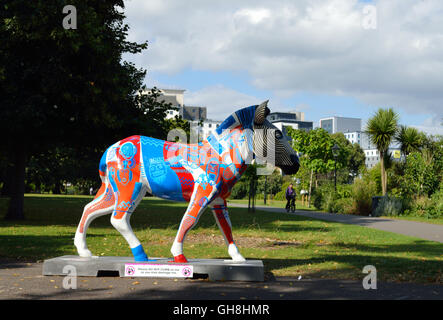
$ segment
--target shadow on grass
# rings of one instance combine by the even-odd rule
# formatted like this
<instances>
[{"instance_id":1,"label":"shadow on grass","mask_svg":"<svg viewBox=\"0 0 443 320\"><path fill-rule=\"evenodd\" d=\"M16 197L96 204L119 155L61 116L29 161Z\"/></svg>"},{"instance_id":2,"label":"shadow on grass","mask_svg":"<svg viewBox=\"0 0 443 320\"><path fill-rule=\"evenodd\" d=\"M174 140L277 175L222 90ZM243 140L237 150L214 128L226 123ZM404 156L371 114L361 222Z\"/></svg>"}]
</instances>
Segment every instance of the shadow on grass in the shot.
<instances>
[{"instance_id":1,"label":"shadow on grass","mask_svg":"<svg viewBox=\"0 0 443 320\"><path fill-rule=\"evenodd\" d=\"M312 256L306 259L293 259L289 258L281 259L268 258L262 259L265 266L265 271L273 271L296 267L306 269L306 265L314 271L306 273L313 278L318 278L324 275L338 275L342 274L346 275L353 274L358 278L364 278L362 271L366 265L371 265L375 266L377 270L377 274L381 280L416 281L424 283L436 283L443 284L443 263L435 258L441 256L443 245L422 241L414 241L414 245L386 245L382 246L372 245L358 245L354 246L346 245L346 249L350 247L359 251L352 254L347 253L344 249L334 253L323 253L317 254L313 253ZM333 267L326 270L317 270L316 264L339 264L346 267L337 268ZM414 251L421 257L408 256L392 256L393 253L400 254L402 253L409 254ZM423 255L429 257L424 259ZM332 276L333 279L338 276Z\"/></svg>"},{"instance_id":2,"label":"shadow on grass","mask_svg":"<svg viewBox=\"0 0 443 320\"><path fill-rule=\"evenodd\" d=\"M25 221L5 221L3 218L6 210L7 198L0 198L0 227L25 226L63 226L76 227L81 219L83 208L92 199L71 197L54 197L26 196L25 201ZM254 214L243 208L229 208L231 222L235 228L258 228L265 231L275 231L277 227L279 231L290 232L306 231L323 232L331 232L331 226L324 227L306 226L299 222L316 220L308 217L293 216L282 213L271 213L257 210ZM145 198L139 205L131 217L131 224L135 231L146 228L160 229L167 228L177 229L186 210L188 203L163 200L156 198ZM215 220L209 207L201 216L195 229L202 228L217 228ZM91 227L112 228L109 215L95 219Z\"/></svg>"},{"instance_id":3,"label":"shadow on grass","mask_svg":"<svg viewBox=\"0 0 443 320\"><path fill-rule=\"evenodd\" d=\"M347 244L345 249L341 244L335 253L330 251L317 253L312 252L305 258L262 258L266 272L274 272L286 269L291 269L290 274L294 275L300 269L306 277L319 278L363 279L362 269L367 265L372 265L376 267L379 279L383 281L394 281L428 283L436 283L443 284L443 263L435 258L441 255L441 245L423 241L416 241L410 246L392 244L383 246L375 245L355 245L352 249L359 251L350 253L346 250L351 246ZM7 268L14 268L13 258L20 261L35 261L70 254L77 255L70 236L9 235L0 237L2 245L0 249L0 257L8 257L8 259L0 259L0 269ZM413 247L421 257L409 256L403 256L414 251ZM101 237L105 235L91 234L90 237ZM422 257L434 255L434 259ZM10 252L16 252L19 254L11 256Z\"/></svg>"},{"instance_id":4,"label":"shadow on grass","mask_svg":"<svg viewBox=\"0 0 443 320\"><path fill-rule=\"evenodd\" d=\"M354 272L360 276L364 265L374 265L380 272L380 277L393 277L397 274L410 274L411 279L435 279L430 282L442 281L441 277L443 266L442 260L438 261L435 257L440 257L443 250L442 244L427 241L418 240L405 244L372 244L332 243L336 250L323 251L318 254L313 252L305 259L263 259L267 270L280 270L300 266L304 266L327 263L332 265L326 273L339 274L340 270L334 270L334 263L342 264L355 271L345 270L348 274ZM68 227L62 230L59 235L34 235L32 230L27 231L31 234L0 234L0 256L14 258L40 260L52 257L69 254L76 254L73 240L75 229L80 219L83 206L91 200L86 198L59 198L25 197L25 212L26 220L17 222L5 221L0 217L0 229L8 230L9 227L58 225ZM341 227L340 223L326 223L307 217L288 215L284 213L273 213L258 211L251 213L241 208L230 208L231 220L234 228L243 228L264 231L281 231L290 233L303 231L322 232L331 232ZM141 203L131 218L131 223L135 231L148 227L154 229L177 228L186 209L187 203L176 203L158 199L149 198ZM211 228L218 229L212 214L208 209L202 216L196 228ZM91 227L102 227L114 230L109 221L110 216L105 216L95 220ZM106 237L107 231L102 234L88 233L88 237ZM0 201L0 210L4 214L5 200L3 197ZM43 233L44 229L39 228L39 233ZM312 276L320 274L313 272ZM313 221L312 225L307 223Z\"/></svg>"},{"instance_id":5,"label":"shadow on grass","mask_svg":"<svg viewBox=\"0 0 443 320\"><path fill-rule=\"evenodd\" d=\"M415 253L421 256L425 256L430 258L441 257L443 252L443 243L432 242L424 240L414 240L412 246L410 243L406 244L390 244L368 245L361 244L343 243L334 243L334 246L344 249L349 249L356 250L362 252L370 251L370 252L382 254L401 253L413 254ZM443 269L443 262L440 262L442 271Z\"/></svg>"},{"instance_id":6,"label":"shadow on grass","mask_svg":"<svg viewBox=\"0 0 443 320\"><path fill-rule=\"evenodd\" d=\"M15 259L19 261L36 261L63 255L74 254L78 254L73 243L73 236L65 235L53 235L49 236L41 235L0 235L0 241L2 245L0 248L0 257L3 258L5 263L0 263L0 268L6 268L5 264L7 262L11 262L11 259ZM91 234L87 237L103 237L106 235L100 234Z\"/></svg>"}]
</instances>

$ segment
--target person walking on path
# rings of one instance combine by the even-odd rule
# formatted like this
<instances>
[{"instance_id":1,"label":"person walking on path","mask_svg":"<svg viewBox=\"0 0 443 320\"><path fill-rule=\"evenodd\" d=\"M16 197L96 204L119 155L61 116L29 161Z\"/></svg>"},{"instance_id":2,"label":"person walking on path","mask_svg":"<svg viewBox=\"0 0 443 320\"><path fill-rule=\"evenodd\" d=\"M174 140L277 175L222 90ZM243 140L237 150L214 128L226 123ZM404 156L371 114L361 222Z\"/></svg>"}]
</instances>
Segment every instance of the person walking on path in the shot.
<instances>
[{"instance_id":1,"label":"person walking on path","mask_svg":"<svg viewBox=\"0 0 443 320\"><path fill-rule=\"evenodd\" d=\"M285 194L287 202L286 207L286 211L289 212L292 208L293 212L295 209L295 205L296 193L292 183L291 183L286 190L286 192Z\"/></svg>"}]
</instances>

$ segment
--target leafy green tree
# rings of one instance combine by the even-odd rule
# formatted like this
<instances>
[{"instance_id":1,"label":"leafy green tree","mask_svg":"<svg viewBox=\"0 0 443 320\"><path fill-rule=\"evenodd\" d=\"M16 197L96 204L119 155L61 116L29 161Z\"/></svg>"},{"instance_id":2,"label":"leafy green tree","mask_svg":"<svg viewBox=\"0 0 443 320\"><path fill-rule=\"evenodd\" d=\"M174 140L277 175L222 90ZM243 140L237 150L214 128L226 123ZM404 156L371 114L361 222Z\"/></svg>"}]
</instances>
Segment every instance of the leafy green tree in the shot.
<instances>
[{"instance_id":1,"label":"leafy green tree","mask_svg":"<svg viewBox=\"0 0 443 320\"><path fill-rule=\"evenodd\" d=\"M312 191L313 179L316 174L321 173L326 173L334 170L335 164L335 159L332 152L332 147L337 141L333 139L331 135L325 130L321 128L317 128L308 132L291 128L287 128L288 133L292 139L292 146L299 154L300 162L302 167L305 166L311 170L309 186L309 205L310 203L310 196ZM346 148L340 147L337 159L337 169L343 168L346 164L349 155Z\"/></svg>"},{"instance_id":2,"label":"leafy green tree","mask_svg":"<svg viewBox=\"0 0 443 320\"><path fill-rule=\"evenodd\" d=\"M416 198L424 195L429 197L439 189L442 179L441 163L428 156L426 152L412 152L407 156L404 174L400 178L400 187L403 194L405 196Z\"/></svg>"},{"instance_id":3,"label":"leafy green tree","mask_svg":"<svg viewBox=\"0 0 443 320\"><path fill-rule=\"evenodd\" d=\"M383 195L386 195L387 189L387 178L384 160L390 144L393 139L397 133L397 125L399 116L392 108L386 109L382 109L380 108L373 117L368 120L366 131L370 138L371 142L375 145L378 150L380 155L380 159L382 190Z\"/></svg>"},{"instance_id":4,"label":"leafy green tree","mask_svg":"<svg viewBox=\"0 0 443 320\"><path fill-rule=\"evenodd\" d=\"M257 189L257 183L258 179L257 170L257 164L253 164L249 165L243 174L241 178L241 180L247 183L248 185L248 211L255 211L255 201Z\"/></svg>"},{"instance_id":5,"label":"leafy green tree","mask_svg":"<svg viewBox=\"0 0 443 320\"><path fill-rule=\"evenodd\" d=\"M288 128L288 133L292 139L292 145L296 151L300 153L306 164L310 168L316 173L325 173L334 169L335 161L332 152L332 147L336 141L332 137L327 131L321 128L317 128L308 132L305 131ZM346 163L348 155L345 148L340 147L337 159L337 169L342 168Z\"/></svg>"},{"instance_id":6,"label":"leafy green tree","mask_svg":"<svg viewBox=\"0 0 443 320\"><path fill-rule=\"evenodd\" d=\"M412 196L419 196L425 194L425 183L429 175L428 165L424 159L422 154L418 152L413 152L407 157L405 170L405 174L403 178L402 188L405 193Z\"/></svg>"},{"instance_id":7,"label":"leafy green tree","mask_svg":"<svg viewBox=\"0 0 443 320\"><path fill-rule=\"evenodd\" d=\"M231 191L230 198L235 199L241 199L245 198L248 194L248 183L243 180L240 180L234 185Z\"/></svg>"},{"instance_id":8,"label":"leafy green tree","mask_svg":"<svg viewBox=\"0 0 443 320\"><path fill-rule=\"evenodd\" d=\"M339 133L332 134L333 139L334 139L339 147L343 150L343 154L347 154L346 162L342 169L344 171L344 175L347 176L351 175L354 178L360 174L364 168L365 162L365 156L364 152L360 146L360 145L356 143L352 144L349 140L346 139L343 133L339 132Z\"/></svg>"},{"instance_id":9,"label":"leafy green tree","mask_svg":"<svg viewBox=\"0 0 443 320\"><path fill-rule=\"evenodd\" d=\"M283 178L279 170L275 170L272 174L268 175L263 175L258 177L257 192L260 193L265 193L265 185L266 187L266 194L269 195L271 194L274 195L280 191L281 191L282 186L283 182Z\"/></svg>"},{"instance_id":10,"label":"leafy green tree","mask_svg":"<svg viewBox=\"0 0 443 320\"><path fill-rule=\"evenodd\" d=\"M23 202L25 169L31 156L66 147L100 154L106 147L124 137L135 134L156 136L163 135L165 107L155 101L154 97L140 94L146 71L122 60L123 54L136 54L147 48L147 42L137 43L126 40L129 28L124 22L123 0L102 1L98 0L83 1L77 0L67 1L63 0L49 1L7 0L0 5L0 101L1 136L9 138L1 140L0 146L7 157L7 162L12 164L9 206L6 219L23 219ZM77 29L64 29L62 25L63 17L63 7L68 4L77 8Z\"/></svg>"}]
</instances>

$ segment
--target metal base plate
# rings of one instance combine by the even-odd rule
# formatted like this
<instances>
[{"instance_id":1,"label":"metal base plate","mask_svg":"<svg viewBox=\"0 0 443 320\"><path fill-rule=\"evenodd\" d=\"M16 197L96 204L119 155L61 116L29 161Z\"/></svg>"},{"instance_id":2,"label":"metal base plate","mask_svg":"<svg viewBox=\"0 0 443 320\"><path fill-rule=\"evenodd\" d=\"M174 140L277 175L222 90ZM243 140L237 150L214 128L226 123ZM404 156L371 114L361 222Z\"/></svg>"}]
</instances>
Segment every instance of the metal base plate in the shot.
<instances>
[{"instance_id":1,"label":"metal base plate","mask_svg":"<svg viewBox=\"0 0 443 320\"><path fill-rule=\"evenodd\" d=\"M76 276L97 276L108 273L117 275L121 277L125 277L125 264L132 264L136 263L132 257L117 257L95 256L87 258L73 255L67 255L49 259L44 261L43 268L43 275L66 275L70 273L69 268L63 269L67 266L75 266ZM235 262L231 260L215 259L188 259L188 263L183 265L189 265L193 266L193 278L206 277L212 281L223 280L252 281L264 281L264 268L261 260L247 260L244 262ZM162 264L173 265L171 258L150 258L150 261L142 263L147 265L152 264L157 265Z\"/></svg>"}]
</instances>

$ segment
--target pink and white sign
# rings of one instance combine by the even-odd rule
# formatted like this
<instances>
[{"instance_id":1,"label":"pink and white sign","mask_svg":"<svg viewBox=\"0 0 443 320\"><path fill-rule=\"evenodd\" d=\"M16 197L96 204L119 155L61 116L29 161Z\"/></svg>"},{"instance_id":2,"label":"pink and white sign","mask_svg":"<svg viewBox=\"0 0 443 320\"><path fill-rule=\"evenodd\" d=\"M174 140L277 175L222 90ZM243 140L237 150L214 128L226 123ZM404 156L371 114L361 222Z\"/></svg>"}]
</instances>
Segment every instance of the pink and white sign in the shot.
<instances>
[{"instance_id":1,"label":"pink and white sign","mask_svg":"<svg viewBox=\"0 0 443 320\"><path fill-rule=\"evenodd\" d=\"M193 265L175 264L154 264L134 263L129 264L125 264L125 277L150 277L173 278L193 278Z\"/></svg>"}]
</instances>

